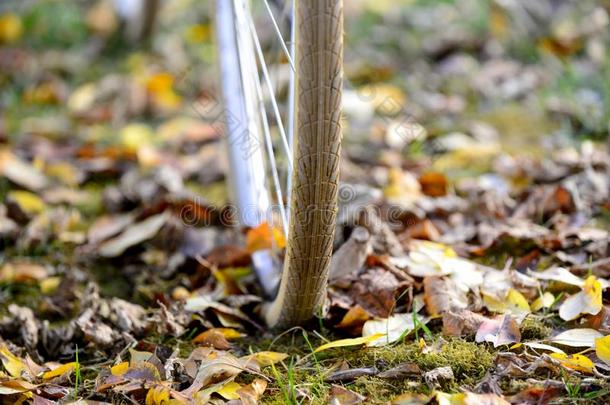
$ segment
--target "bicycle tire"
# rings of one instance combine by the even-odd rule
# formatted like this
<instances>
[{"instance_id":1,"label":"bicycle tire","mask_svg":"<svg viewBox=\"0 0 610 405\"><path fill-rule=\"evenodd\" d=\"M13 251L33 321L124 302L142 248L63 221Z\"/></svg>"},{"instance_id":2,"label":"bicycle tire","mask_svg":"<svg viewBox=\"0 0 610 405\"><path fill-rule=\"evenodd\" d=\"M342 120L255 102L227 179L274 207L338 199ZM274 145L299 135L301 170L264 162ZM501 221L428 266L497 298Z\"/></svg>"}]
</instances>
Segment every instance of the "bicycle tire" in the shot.
<instances>
[{"instance_id":1,"label":"bicycle tire","mask_svg":"<svg viewBox=\"0 0 610 405\"><path fill-rule=\"evenodd\" d=\"M332 251L337 210L340 150L342 134L341 119L341 99L343 75L343 0L298 0L296 4L296 102L295 143L293 149L293 173L289 230L284 267L277 297L266 309L265 317L269 327L288 327L309 322L321 309L324 302Z\"/></svg>"}]
</instances>

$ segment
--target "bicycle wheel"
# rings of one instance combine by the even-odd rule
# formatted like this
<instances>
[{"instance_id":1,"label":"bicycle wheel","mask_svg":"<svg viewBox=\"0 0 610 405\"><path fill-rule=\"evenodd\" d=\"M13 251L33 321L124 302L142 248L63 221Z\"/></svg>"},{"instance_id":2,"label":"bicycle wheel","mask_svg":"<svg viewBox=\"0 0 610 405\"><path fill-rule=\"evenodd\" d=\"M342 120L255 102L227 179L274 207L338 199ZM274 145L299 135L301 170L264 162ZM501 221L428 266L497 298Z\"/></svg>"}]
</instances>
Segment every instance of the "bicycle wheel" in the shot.
<instances>
[{"instance_id":1,"label":"bicycle wheel","mask_svg":"<svg viewBox=\"0 0 610 405\"><path fill-rule=\"evenodd\" d=\"M271 98L274 114L290 166L290 189L282 193L271 138L270 127L264 105L260 81L264 79L268 91L273 96L273 88L246 0L217 0L217 7L219 43L225 100L226 114L239 119L228 121L231 176L240 218L254 207L256 212L264 211L268 207L260 207L253 198L241 198L245 196L259 195L265 173L257 162L261 149L255 149L253 154L243 154L238 143L230 139L241 133L236 126L248 122L246 136L264 143L276 194L276 200L287 235L287 248L279 290L274 301L265 306L265 318L269 326L284 327L300 324L312 318L323 304L332 250L336 217L341 133L341 116L343 5L341 0L299 0L293 14L293 31L296 45L292 56L282 40L282 46L294 72L294 108L294 123L288 122L288 128L294 128L294 144L291 130L286 137L276 100ZM283 209L283 195L290 195L289 209ZM242 220L242 224L252 227L255 223ZM277 22L272 19L276 32L280 34ZM263 79L259 78L257 66L261 68ZM263 1L272 17L268 1ZM293 103L288 99L289 113ZM230 11L233 21L227 20ZM259 114L253 115L257 106Z\"/></svg>"},{"instance_id":2,"label":"bicycle wheel","mask_svg":"<svg viewBox=\"0 0 610 405\"><path fill-rule=\"evenodd\" d=\"M299 0L297 4L296 21L297 30L296 39L296 98L297 104L293 178L288 241L284 269L277 298L268 308L266 318L268 325L282 327L303 323L311 319L323 306L333 243L337 208L340 149L342 133L341 126L342 62L343 52L343 5L341 0Z\"/></svg>"}]
</instances>

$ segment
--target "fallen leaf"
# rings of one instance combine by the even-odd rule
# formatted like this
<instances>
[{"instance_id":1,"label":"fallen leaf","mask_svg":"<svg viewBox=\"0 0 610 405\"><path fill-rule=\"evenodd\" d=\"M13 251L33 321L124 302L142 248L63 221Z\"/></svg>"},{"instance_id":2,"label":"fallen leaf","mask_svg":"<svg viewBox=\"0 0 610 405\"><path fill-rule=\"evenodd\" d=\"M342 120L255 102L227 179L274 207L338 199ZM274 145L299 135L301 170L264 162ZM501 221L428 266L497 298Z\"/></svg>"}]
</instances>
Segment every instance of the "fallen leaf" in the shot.
<instances>
[{"instance_id":1,"label":"fallen leaf","mask_svg":"<svg viewBox=\"0 0 610 405\"><path fill-rule=\"evenodd\" d=\"M313 353L317 353L328 349L340 347L354 346L359 345L365 344L369 344L385 335L384 333L375 333L373 334L364 336L359 338L343 339L338 340L324 344L315 349ZM363 330L363 336L364 334L364 328Z\"/></svg>"},{"instance_id":2,"label":"fallen leaf","mask_svg":"<svg viewBox=\"0 0 610 405\"><path fill-rule=\"evenodd\" d=\"M271 227L268 222L262 222L259 226L249 229L246 236L246 248L250 254L259 250L270 249L276 248L277 249L283 249L286 245L285 237L281 229L276 227Z\"/></svg>"},{"instance_id":3,"label":"fallen leaf","mask_svg":"<svg viewBox=\"0 0 610 405\"><path fill-rule=\"evenodd\" d=\"M111 374L115 376L119 376L125 374L129 368L129 362L122 362L118 364L111 367Z\"/></svg>"},{"instance_id":4,"label":"fallen leaf","mask_svg":"<svg viewBox=\"0 0 610 405\"><path fill-rule=\"evenodd\" d=\"M107 257L115 257L119 256L130 247L138 244L154 237L166 222L168 218L167 213L161 213L148 218L132 226L116 237L101 244L99 248L99 255Z\"/></svg>"},{"instance_id":5,"label":"fallen leaf","mask_svg":"<svg viewBox=\"0 0 610 405\"><path fill-rule=\"evenodd\" d=\"M359 404L364 402L366 398L363 396L338 385L332 385L329 394L330 394L329 405L352 405Z\"/></svg>"},{"instance_id":6,"label":"fallen leaf","mask_svg":"<svg viewBox=\"0 0 610 405\"><path fill-rule=\"evenodd\" d=\"M169 388L161 384L159 384L150 388L147 393L145 401L145 405L164 405L170 402L170 393Z\"/></svg>"},{"instance_id":7,"label":"fallen leaf","mask_svg":"<svg viewBox=\"0 0 610 405\"><path fill-rule=\"evenodd\" d=\"M539 297L531 304L531 308L532 312L536 312L543 308L546 309L551 308L555 301L555 299L554 295L548 292L545 292Z\"/></svg>"},{"instance_id":8,"label":"fallen leaf","mask_svg":"<svg viewBox=\"0 0 610 405\"><path fill-rule=\"evenodd\" d=\"M535 349L544 350L550 351L556 353L566 353L560 349L553 346L537 342L524 342L519 344L512 346L511 349L519 345L521 345Z\"/></svg>"},{"instance_id":9,"label":"fallen leaf","mask_svg":"<svg viewBox=\"0 0 610 405\"><path fill-rule=\"evenodd\" d=\"M216 392L224 398L228 400L235 400L240 398L239 394L236 392L243 387L234 381L229 381L220 387Z\"/></svg>"},{"instance_id":10,"label":"fallen leaf","mask_svg":"<svg viewBox=\"0 0 610 405\"><path fill-rule=\"evenodd\" d=\"M492 393L484 394L479 394L468 392L453 394L449 394L440 392L436 392L436 400L438 401L438 405L511 405L508 401L501 396Z\"/></svg>"},{"instance_id":11,"label":"fallen leaf","mask_svg":"<svg viewBox=\"0 0 610 405\"><path fill-rule=\"evenodd\" d=\"M570 355L559 353L551 353L551 358L558 360L561 364L563 366L574 370L592 374L594 369L594 365L592 361L587 357L583 355L577 354Z\"/></svg>"},{"instance_id":12,"label":"fallen leaf","mask_svg":"<svg viewBox=\"0 0 610 405\"><path fill-rule=\"evenodd\" d=\"M595 276L589 276L586 280L580 292L569 297L562 303L559 309L559 315L563 320L568 321L576 319L583 314L589 314L594 315L601 311L602 307L602 286Z\"/></svg>"},{"instance_id":13,"label":"fallen leaf","mask_svg":"<svg viewBox=\"0 0 610 405\"><path fill-rule=\"evenodd\" d=\"M443 325L443 334L450 336L456 336L460 337L467 336L471 336L475 335L481 324L489 319L482 315L466 310L462 310L460 311L450 311L443 313L442 317Z\"/></svg>"},{"instance_id":14,"label":"fallen leaf","mask_svg":"<svg viewBox=\"0 0 610 405\"><path fill-rule=\"evenodd\" d=\"M258 364L261 368L275 364L285 359L290 356L285 353L276 352L268 351L264 351L256 353L246 356L247 359L254 359Z\"/></svg>"},{"instance_id":15,"label":"fallen leaf","mask_svg":"<svg viewBox=\"0 0 610 405\"><path fill-rule=\"evenodd\" d=\"M45 372L42 376L42 380L47 380L64 375L68 375L72 373L79 364L75 362L70 362L72 363L67 363L59 366L49 371Z\"/></svg>"},{"instance_id":16,"label":"fallen leaf","mask_svg":"<svg viewBox=\"0 0 610 405\"><path fill-rule=\"evenodd\" d=\"M493 312L504 313L510 313L517 316L529 313L530 311L530 307L526 298L518 291L512 288L510 288L507 292L506 296L500 299L487 294L482 294L484 303L489 310Z\"/></svg>"},{"instance_id":17,"label":"fallen leaf","mask_svg":"<svg viewBox=\"0 0 610 405\"><path fill-rule=\"evenodd\" d=\"M10 262L3 265L0 269L0 281L5 282L18 282L39 281L45 279L48 274L46 268L38 264L26 262Z\"/></svg>"},{"instance_id":18,"label":"fallen leaf","mask_svg":"<svg viewBox=\"0 0 610 405\"><path fill-rule=\"evenodd\" d=\"M29 163L19 158L7 149L0 149L0 176L4 176L13 182L23 187L33 191L39 191L44 188L49 184L49 180L44 175L41 171Z\"/></svg>"},{"instance_id":19,"label":"fallen leaf","mask_svg":"<svg viewBox=\"0 0 610 405\"><path fill-rule=\"evenodd\" d=\"M0 15L0 43L4 43L9 44L16 42L20 39L23 31L23 26L20 18L18 15L11 13L5 13Z\"/></svg>"},{"instance_id":20,"label":"fallen leaf","mask_svg":"<svg viewBox=\"0 0 610 405\"><path fill-rule=\"evenodd\" d=\"M588 347L592 348L595 347L595 341L603 336L601 333L593 329L587 328L579 328L575 329L571 329L563 332L549 339L550 342L572 347Z\"/></svg>"},{"instance_id":21,"label":"fallen leaf","mask_svg":"<svg viewBox=\"0 0 610 405\"><path fill-rule=\"evenodd\" d=\"M30 218L36 215L41 213L45 209L45 205L42 199L35 194L27 191L19 190L13 190L6 195L6 199L7 203L13 204L24 214L26 218Z\"/></svg>"},{"instance_id":22,"label":"fallen leaf","mask_svg":"<svg viewBox=\"0 0 610 405\"><path fill-rule=\"evenodd\" d=\"M23 372L27 370L26 364L18 357L12 354L9 350L4 344L0 344L0 359L5 369L12 377L17 378L21 378Z\"/></svg>"},{"instance_id":23,"label":"fallen leaf","mask_svg":"<svg viewBox=\"0 0 610 405\"><path fill-rule=\"evenodd\" d=\"M413 376L417 376L421 375L422 371L416 363L408 362L404 362L392 368L377 374L377 377L382 378L392 379L397 378L402 379L406 377Z\"/></svg>"},{"instance_id":24,"label":"fallen leaf","mask_svg":"<svg viewBox=\"0 0 610 405\"><path fill-rule=\"evenodd\" d=\"M503 315L486 321L481 324L476 334L475 339L476 342L483 342L485 341L493 343L494 347L497 347L511 343L520 342L521 338L519 327L515 319L508 314Z\"/></svg>"},{"instance_id":25,"label":"fallen leaf","mask_svg":"<svg viewBox=\"0 0 610 405\"><path fill-rule=\"evenodd\" d=\"M267 385L267 381L260 378L256 378L253 382L241 388L237 391L242 405L258 405L260 397L261 397L266 389Z\"/></svg>"},{"instance_id":26,"label":"fallen leaf","mask_svg":"<svg viewBox=\"0 0 610 405\"><path fill-rule=\"evenodd\" d=\"M215 329L210 329L205 331L198 335L193 339L193 343L197 343L206 346L214 347L216 349L223 350L227 350L231 348L231 346L226 338L222 332Z\"/></svg>"},{"instance_id":27,"label":"fallen leaf","mask_svg":"<svg viewBox=\"0 0 610 405\"><path fill-rule=\"evenodd\" d=\"M606 364L610 365L610 335L598 338L595 341L595 346L596 354L600 360L604 361Z\"/></svg>"},{"instance_id":28,"label":"fallen leaf","mask_svg":"<svg viewBox=\"0 0 610 405\"><path fill-rule=\"evenodd\" d=\"M400 339L402 336L407 334L416 328L412 314L395 314L386 319L381 319L369 320L364 324L362 332L363 337L371 338L371 336L377 336L377 338L371 340L367 345L370 346L381 346L392 343ZM423 326L429 321L426 319L418 316L417 319Z\"/></svg>"},{"instance_id":29,"label":"fallen leaf","mask_svg":"<svg viewBox=\"0 0 610 405\"><path fill-rule=\"evenodd\" d=\"M423 194L433 197L441 197L447 194L448 181L444 174L437 172L429 172L422 175L418 180L421 185Z\"/></svg>"},{"instance_id":30,"label":"fallen leaf","mask_svg":"<svg viewBox=\"0 0 610 405\"><path fill-rule=\"evenodd\" d=\"M348 311L344 316L341 321L337 326L337 328L351 329L363 327L362 326L365 322L371 318L368 312L361 306L357 304L355 306L351 307Z\"/></svg>"},{"instance_id":31,"label":"fallen leaf","mask_svg":"<svg viewBox=\"0 0 610 405\"><path fill-rule=\"evenodd\" d=\"M450 311L458 311L467 308L468 304L468 299L462 290L457 287L452 279L436 276L424 277L424 300L427 310L430 315L435 316Z\"/></svg>"},{"instance_id":32,"label":"fallen leaf","mask_svg":"<svg viewBox=\"0 0 610 405\"><path fill-rule=\"evenodd\" d=\"M396 397L391 401L391 405L425 405L429 403L431 399L431 397L427 395L417 393L407 392Z\"/></svg>"}]
</instances>

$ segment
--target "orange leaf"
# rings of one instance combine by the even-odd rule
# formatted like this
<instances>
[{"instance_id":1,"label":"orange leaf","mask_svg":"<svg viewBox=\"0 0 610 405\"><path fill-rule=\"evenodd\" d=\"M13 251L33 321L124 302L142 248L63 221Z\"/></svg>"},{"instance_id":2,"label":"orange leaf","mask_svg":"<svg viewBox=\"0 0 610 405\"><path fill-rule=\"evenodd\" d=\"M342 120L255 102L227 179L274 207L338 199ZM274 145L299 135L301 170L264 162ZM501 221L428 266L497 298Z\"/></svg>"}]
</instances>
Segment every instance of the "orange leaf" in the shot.
<instances>
[{"instance_id":1,"label":"orange leaf","mask_svg":"<svg viewBox=\"0 0 610 405\"><path fill-rule=\"evenodd\" d=\"M249 230L246 237L246 247L248 252L252 253L259 250L270 249L275 247L279 248L283 248L287 245L283 233L279 228L275 227L272 228L267 222L264 222L256 227Z\"/></svg>"}]
</instances>

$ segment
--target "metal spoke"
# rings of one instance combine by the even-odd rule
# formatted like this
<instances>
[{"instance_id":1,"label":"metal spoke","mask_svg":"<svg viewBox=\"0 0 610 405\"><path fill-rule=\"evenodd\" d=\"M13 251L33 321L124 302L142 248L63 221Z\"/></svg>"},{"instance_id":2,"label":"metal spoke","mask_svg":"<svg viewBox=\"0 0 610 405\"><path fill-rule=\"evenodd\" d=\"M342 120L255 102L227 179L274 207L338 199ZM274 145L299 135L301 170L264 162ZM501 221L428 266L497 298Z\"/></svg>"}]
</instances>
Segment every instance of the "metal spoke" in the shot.
<instances>
[{"instance_id":1,"label":"metal spoke","mask_svg":"<svg viewBox=\"0 0 610 405\"><path fill-rule=\"evenodd\" d=\"M252 20L250 17L248 26L250 27L251 34L254 41L256 51L258 56L259 62L267 88L270 94L270 98L276 120L285 152L290 166L292 166L292 160L291 149L289 145L282 121L274 91L262 50L258 36Z\"/></svg>"},{"instance_id":2,"label":"metal spoke","mask_svg":"<svg viewBox=\"0 0 610 405\"><path fill-rule=\"evenodd\" d=\"M270 6L269 5L268 0L264 0L265 6L273 24L276 33L280 41L280 43L287 59L293 71L295 71L295 67L293 63L293 60L284 40L283 39L281 32L277 23L274 16Z\"/></svg>"},{"instance_id":3,"label":"metal spoke","mask_svg":"<svg viewBox=\"0 0 610 405\"><path fill-rule=\"evenodd\" d=\"M283 195L280 183L275 156L272 143L270 127L265 106L262 89L258 76L257 64L255 60L249 66L252 71L245 73L251 75L255 78L254 83L255 91L259 112L259 117L262 124L265 146L268 157L278 205L282 222L283 230L287 238L288 232L288 224L286 212L283 199ZM248 12L237 15L238 23L235 28L238 30L248 29L251 39L257 47L255 47L260 53L260 47L255 36L252 32L252 22L249 16L250 14ZM268 75L266 72L266 66L263 59L261 65L262 70L271 92L273 105L277 110L277 105L274 98ZM282 133L281 121L277 121ZM279 109L277 117L279 120ZM239 21L241 16L243 21Z\"/></svg>"}]
</instances>

